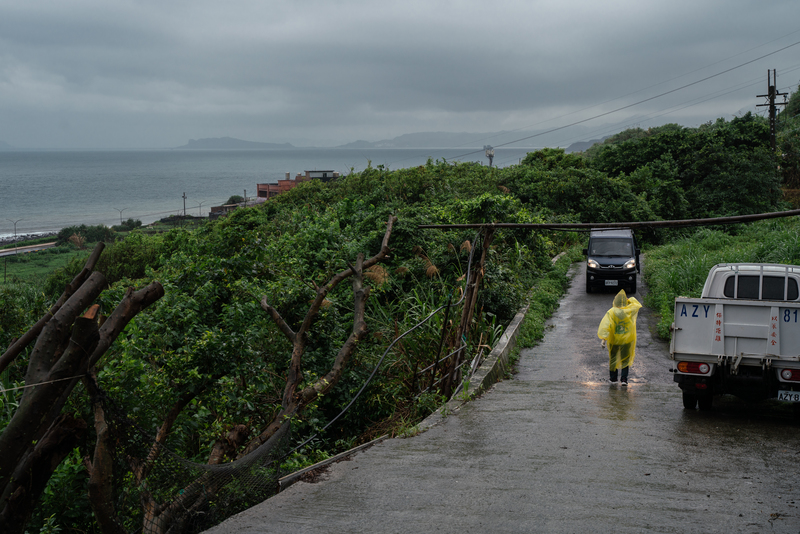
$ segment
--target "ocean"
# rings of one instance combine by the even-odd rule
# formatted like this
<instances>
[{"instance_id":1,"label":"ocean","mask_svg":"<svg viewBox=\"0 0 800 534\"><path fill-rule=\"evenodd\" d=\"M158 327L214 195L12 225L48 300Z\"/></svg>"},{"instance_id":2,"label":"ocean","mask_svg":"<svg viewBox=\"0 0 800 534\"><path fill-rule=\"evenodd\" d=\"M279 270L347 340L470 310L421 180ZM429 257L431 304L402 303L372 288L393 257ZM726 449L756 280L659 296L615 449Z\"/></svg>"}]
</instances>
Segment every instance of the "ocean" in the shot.
<instances>
[{"instance_id":1,"label":"ocean","mask_svg":"<svg viewBox=\"0 0 800 534\"><path fill-rule=\"evenodd\" d=\"M255 197L256 183L274 183L288 172L292 177L307 170L333 170L343 175L365 169L370 161L373 167L382 165L391 170L422 165L428 160L475 161L488 165L482 149L458 148L430 149L359 149L306 148L271 150L194 150L0 151L0 238L15 235L27 235L57 231L66 226L103 224L111 226L129 218L138 219L147 224L170 215L184 213L206 217L211 206L221 205L232 195ZM501 167L516 164L532 149L501 149L495 149L494 165Z\"/></svg>"}]
</instances>

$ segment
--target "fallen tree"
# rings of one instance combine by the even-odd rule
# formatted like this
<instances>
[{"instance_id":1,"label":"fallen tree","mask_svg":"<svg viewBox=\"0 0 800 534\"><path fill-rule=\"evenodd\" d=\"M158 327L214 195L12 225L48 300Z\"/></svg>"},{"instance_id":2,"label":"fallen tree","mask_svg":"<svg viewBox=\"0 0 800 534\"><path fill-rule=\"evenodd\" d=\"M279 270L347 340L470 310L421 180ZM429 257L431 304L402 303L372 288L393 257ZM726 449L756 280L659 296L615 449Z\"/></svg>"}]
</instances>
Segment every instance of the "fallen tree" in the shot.
<instances>
[{"instance_id":1,"label":"fallen tree","mask_svg":"<svg viewBox=\"0 0 800 534\"><path fill-rule=\"evenodd\" d=\"M288 431L288 425L292 418L337 384L359 342L368 331L364 317L369 288L364 286L364 271L386 258L390 250L388 244L396 218L389 217L380 250L366 261L363 254L358 255L354 264L334 275L324 285L314 285L315 297L295 331L277 309L262 298L261 306L292 345L291 360L287 371L281 407L272 420L245 445L250 432L244 425L237 425L214 445L208 459L208 467L198 476L167 498L151 489L149 478L165 453L165 444L179 416L195 397L214 384L220 375L215 376L180 396L168 411L146 452L138 457L127 453L126 458L136 487L140 489L139 497L142 509L142 532L162 534L191 531L208 519L210 502L223 500L219 494L228 483L249 476L248 471L265 466L262 459L269 456L283 443L282 438ZM354 312L351 332L334 357L327 374L298 391L303 377L302 368L310 331L328 296L339 284L352 277ZM90 475L89 489L95 517L104 533L123 532L123 522L113 504L113 442L115 438L108 430L107 416L101 405L94 403L97 442L92 459L84 462ZM237 458L234 462L222 463L224 457Z\"/></svg>"},{"instance_id":2,"label":"fallen tree","mask_svg":"<svg viewBox=\"0 0 800 534\"><path fill-rule=\"evenodd\" d=\"M0 436L0 531L7 533L21 533L50 477L64 458L76 445L88 429L86 422L62 411L76 385L95 366L132 318L143 309L163 296L163 289L157 281L137 292L130 288L112 314L101 323L97 305L91 305L107 285L103 274L92 271L104 248L101 242L87 261L84 268L65 289L62 295L47 314L0 357L0 372L12 364L34 340L25 375L24 393L16 410Z\"/></svg>"}]
</instances>

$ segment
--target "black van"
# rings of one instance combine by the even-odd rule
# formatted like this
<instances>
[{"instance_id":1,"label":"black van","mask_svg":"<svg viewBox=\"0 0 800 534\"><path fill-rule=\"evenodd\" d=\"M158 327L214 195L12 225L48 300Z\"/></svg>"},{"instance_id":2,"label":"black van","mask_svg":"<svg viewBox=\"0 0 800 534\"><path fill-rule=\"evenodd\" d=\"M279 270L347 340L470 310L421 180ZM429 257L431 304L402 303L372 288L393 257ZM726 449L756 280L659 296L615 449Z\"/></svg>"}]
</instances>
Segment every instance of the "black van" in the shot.
<instances>
[{"instance_id":1,"label":"black van","mask_svg":"<svg viewBox=\"0 0 800 534\"><path fill-rule=\"evenodd\" d=\"M641 268L639 259L640 251L633 233L630 229L610 229L608 230L595 230L591 231L587 248L582 251L587 256L586 277L586 292L590 293L595 289L609 288L614 289L620 288L625 289L627 294L632 294L636 292L636 277Z\"/></svg>"}]
</instances>

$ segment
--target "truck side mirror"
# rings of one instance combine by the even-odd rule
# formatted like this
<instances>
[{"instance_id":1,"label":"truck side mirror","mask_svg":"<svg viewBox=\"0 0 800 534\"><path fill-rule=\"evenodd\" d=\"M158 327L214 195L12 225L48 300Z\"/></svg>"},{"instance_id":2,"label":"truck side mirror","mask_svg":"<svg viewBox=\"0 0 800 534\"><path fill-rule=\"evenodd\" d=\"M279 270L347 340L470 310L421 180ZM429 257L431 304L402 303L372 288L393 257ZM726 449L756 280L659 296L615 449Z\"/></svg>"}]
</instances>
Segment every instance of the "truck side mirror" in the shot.
<instances>
[{"instance_id":1,"label":"truck side mirror","mask_svg":"<svg viewBox=\"0 0 800 534\"><path fill-rule=\"evenodd\" d=\"M582 251L583 255L588 256L588 249L586 248L585 247Z\"/></svg>"}]
</instances>

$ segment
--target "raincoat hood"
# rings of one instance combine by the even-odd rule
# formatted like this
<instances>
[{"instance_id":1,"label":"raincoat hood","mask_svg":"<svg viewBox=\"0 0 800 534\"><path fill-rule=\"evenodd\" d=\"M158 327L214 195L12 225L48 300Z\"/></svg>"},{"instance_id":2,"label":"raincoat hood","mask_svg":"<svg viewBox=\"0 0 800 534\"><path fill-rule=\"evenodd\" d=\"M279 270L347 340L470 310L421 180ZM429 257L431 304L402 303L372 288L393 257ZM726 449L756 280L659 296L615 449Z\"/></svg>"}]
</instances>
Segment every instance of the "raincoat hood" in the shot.
<instances>
[{"instance_id":1,"label":"raincoat hood","mask_svg":"<svg viewBox=\"0 0 800 534\"><path fill-rule=\"evenodd\" d=\"M628 305L628 299L624 289L619 291L619 292L614 298L613 303L613 307L619 308L623 308Z\"/></svg>"}]
</instances>

